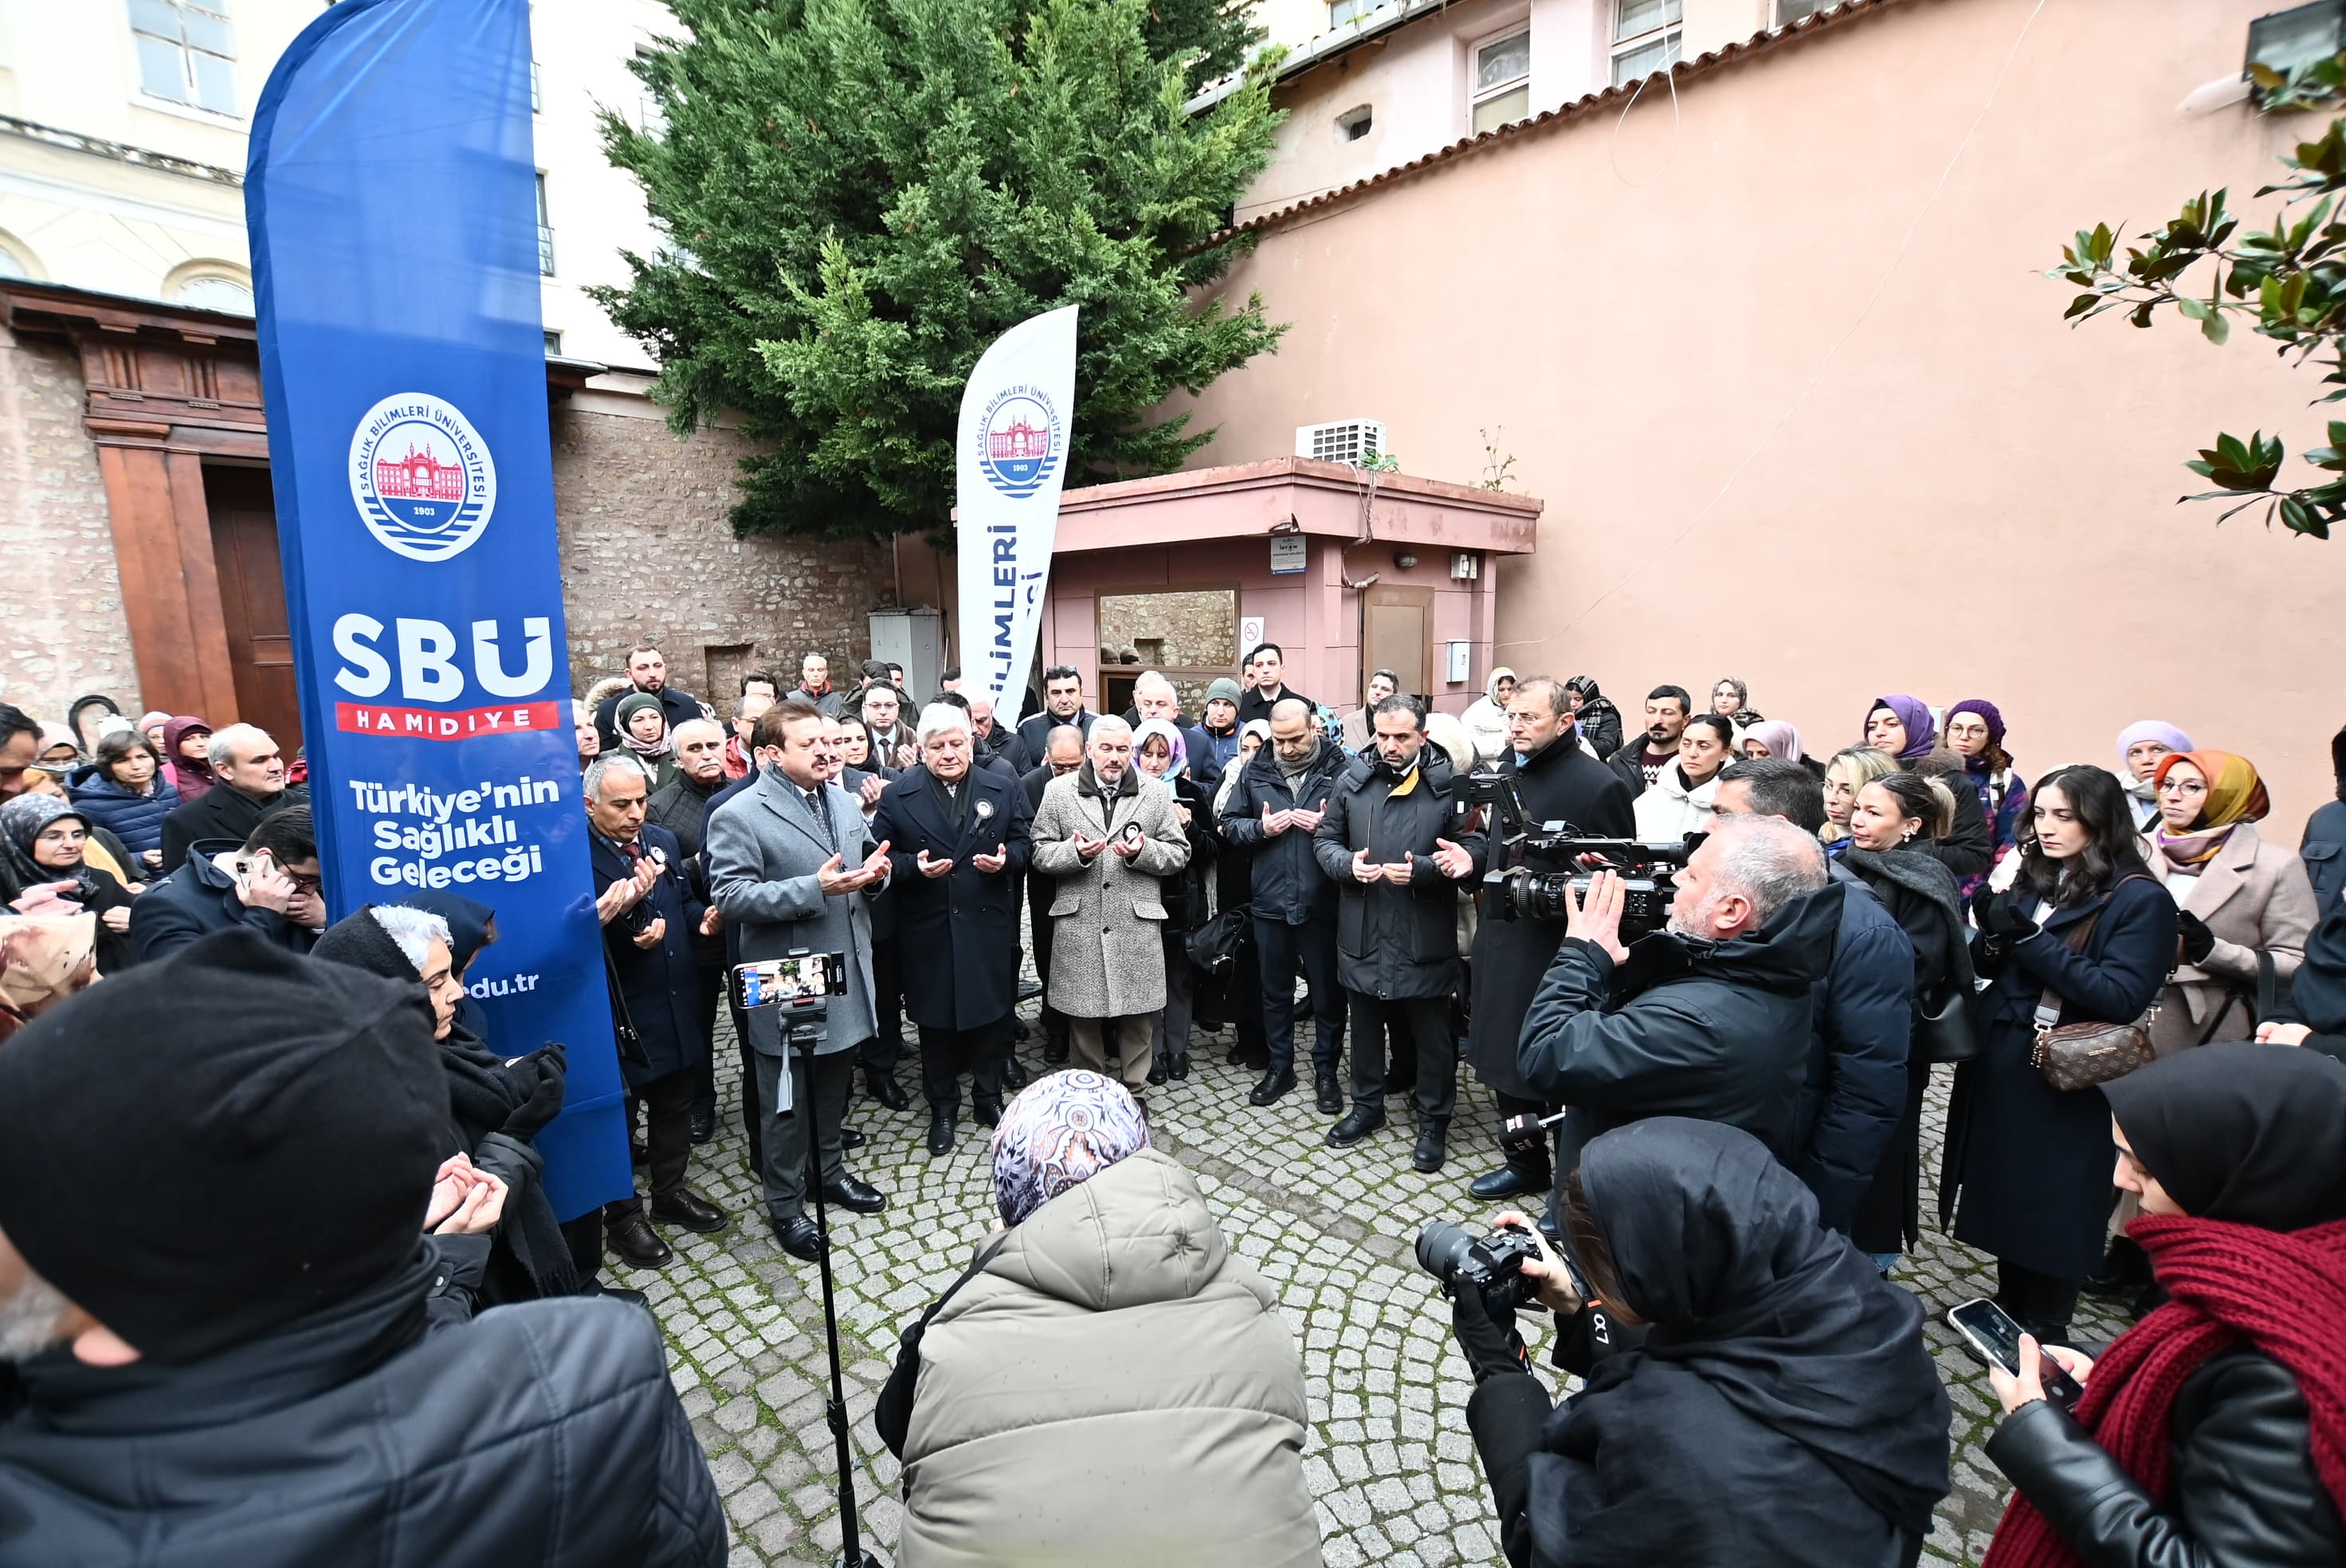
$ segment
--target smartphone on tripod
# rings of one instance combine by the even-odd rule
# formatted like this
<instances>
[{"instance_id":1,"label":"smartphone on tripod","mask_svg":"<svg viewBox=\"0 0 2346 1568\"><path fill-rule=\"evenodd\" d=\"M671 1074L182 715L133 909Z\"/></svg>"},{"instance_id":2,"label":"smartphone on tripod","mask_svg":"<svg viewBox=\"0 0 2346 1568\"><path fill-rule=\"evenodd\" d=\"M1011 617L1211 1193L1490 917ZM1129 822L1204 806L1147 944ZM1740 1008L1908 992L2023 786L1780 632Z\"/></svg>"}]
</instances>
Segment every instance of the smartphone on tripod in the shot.
<instances>
[{"instance_id":1,"label":"smartphone on tripod","mask_svg":"<svg viewBox=\"0 0 2346 1568\"><path fill-rule=\"evenodd\" d=\"M783 957L744 962L730 970L729 980L733 1003L746 1010L772 1006L801 1006L846 993L845 953L814 953L811 952L794 952Z\"/></svg>"}]
</instances>

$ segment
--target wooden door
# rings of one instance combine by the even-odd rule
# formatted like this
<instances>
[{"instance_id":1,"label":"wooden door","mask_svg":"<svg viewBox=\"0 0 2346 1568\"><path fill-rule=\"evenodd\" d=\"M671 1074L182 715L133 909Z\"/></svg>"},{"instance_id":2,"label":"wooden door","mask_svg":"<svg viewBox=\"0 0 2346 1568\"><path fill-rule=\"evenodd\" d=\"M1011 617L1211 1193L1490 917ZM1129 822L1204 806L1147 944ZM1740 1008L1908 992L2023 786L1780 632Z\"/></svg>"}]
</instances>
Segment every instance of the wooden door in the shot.
<instances>
[{"instance_id":1,"label":"wooden door","mask_svg":"<svg viewBox=\"0 0 2346 1568\"><path fill-rule=\"evenodd\" d=\"M289 763L303 741L270 478L266 469L207 466L204 474L215 562L240 718L265 728L278 742Z\"/></svg>"},{"instance_id":2,"label":"wooden door","mask_svg":"<svg viewBox=\"0 0 2346 1568\"><path fill-rule=\"evenodd\" d=\"M1378 668L1390 668L1399 677L1401 693L1423 697L1433 690L1432 640L1433 593L1430 588L1379 586L1363 589L1365 599L1360 690L1365 692L1369 675Z\"/></svg>"}]
</instances>

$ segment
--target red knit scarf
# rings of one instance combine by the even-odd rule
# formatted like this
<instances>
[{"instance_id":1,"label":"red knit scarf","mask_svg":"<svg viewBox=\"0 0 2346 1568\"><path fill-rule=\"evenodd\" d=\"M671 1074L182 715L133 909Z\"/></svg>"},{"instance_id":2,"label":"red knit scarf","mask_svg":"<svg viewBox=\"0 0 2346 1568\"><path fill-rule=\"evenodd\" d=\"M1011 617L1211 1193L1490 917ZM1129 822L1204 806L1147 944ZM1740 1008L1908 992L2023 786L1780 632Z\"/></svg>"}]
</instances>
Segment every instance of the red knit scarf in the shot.
<instances>
[{"instance_id":1,"label":"red knit scarf","mask_svg":"<svg viewBox=\"0 0 2346 1568\"><path fill-rule=\"evenodd\" d=\"M2128 1227L2172 1298L2117 1340L2096 1364L2075 1415L2086 1431L2162 1505L2168 1502L2172 1452L2171 1408L2183 1381L2214 1355L2243 1342L2256 1346L2294 1374L2310 1411L2311 1456L2325 1489L2346 1512L2346 1220L2285 1234L2227 1221L2146 1216ZM2014 1493L1983 1568L2074 1568L2083 1562L2026 1497Z\"/></svg>"}]
</instances>

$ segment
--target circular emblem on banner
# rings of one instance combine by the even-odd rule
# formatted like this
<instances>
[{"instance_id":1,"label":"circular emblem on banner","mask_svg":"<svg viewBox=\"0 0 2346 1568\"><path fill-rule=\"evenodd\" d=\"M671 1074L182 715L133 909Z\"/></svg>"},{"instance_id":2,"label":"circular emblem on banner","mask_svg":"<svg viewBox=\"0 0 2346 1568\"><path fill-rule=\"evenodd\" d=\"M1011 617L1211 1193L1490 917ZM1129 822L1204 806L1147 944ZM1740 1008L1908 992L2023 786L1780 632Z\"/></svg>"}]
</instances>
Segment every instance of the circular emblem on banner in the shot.
<instances>
[{"instance_id":1,"label":"circular emblem on banner","mask_svg":"<svg viewBox=\"0 0 2346 1568\"><path fill-rule=\"evenodd\" d=\"M353 499L367 527L385 548L413 560L439 563L458 555L475 542L489 523L495 501L495 470L488 450L462 412L446 401L426 393L406 392L382 399L360 422L351 444L350 482Z\"/></svg>"},{"instance_id":2,"label":"circular emblem on banner","mask_svg":"<svg viewBox=\"0 0 2346 1568\"><path fill-rule=\"evenodd\" d=\"M1058 415L1048 397L1038 389L1022 385L1005 389L989 403L980 434L979 465L991 484L1005 494L1020 500L1033 494L1047 481L1064 453L1064 438Z\"/></svg>"}]
</instances>

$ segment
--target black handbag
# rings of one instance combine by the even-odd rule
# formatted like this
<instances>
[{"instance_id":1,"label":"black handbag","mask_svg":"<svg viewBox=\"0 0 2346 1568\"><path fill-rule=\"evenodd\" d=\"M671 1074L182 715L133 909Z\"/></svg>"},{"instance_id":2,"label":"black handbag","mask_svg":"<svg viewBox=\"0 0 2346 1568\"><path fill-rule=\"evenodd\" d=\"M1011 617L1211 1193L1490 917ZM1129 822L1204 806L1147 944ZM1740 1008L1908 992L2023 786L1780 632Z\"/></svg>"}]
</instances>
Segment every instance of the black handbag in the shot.
<instances>
[{"instance_id":1,"label":"black handbag","mask_svg":"<svg viewBox=\"0 0 2346 1568\"><path fill-rule=\"evenodd\" d=\"M1915 1040L1920 1060L1929 1064L1960 1064L1974 1060L1980 1054L1980 1044L1970 1020L1968 1000L1960 985L1953 986L1936 1009L1918 1004L1914 1021Z\"/></svg>"},{"instance_id":2,"label":"black handbag","mask_svg":"<svg viewBox=\"0 0 2346 1568\"><path fill-rule=\"evenodd\" d=\"M896 1361L872 1409L874 1429L893 1456L902 1461L921 1367L920 1347L930 1321L962 1288L983 1269L995 1249L991 1248L980 1254L969 1268L915 1321L903 1331Z\"/></svg>"},{"instance_id":3,"label":"black handbag","mask_svg":"<svg viewBox=\"0 0 2346 1568\"><path fill-rule=\"evenodd\" d=\"M1186 951L1192 965L1206 975L1219 977L1243 954L1253 940L1250 905L1241 905L1223 911L1186 938Z\"/></svg>"},{"instance_id":4,"label":"black handbag","mask_svg":"<svg viewBox=\"0 0 2346 1568\"><path fill-rule=\"evenodd\" d=\"M650 1060L632 1021L607 946L604 950L607 993L617 1056L624 1063L640 1067L650 1067Z\"/></svg>"}]
</instances>

